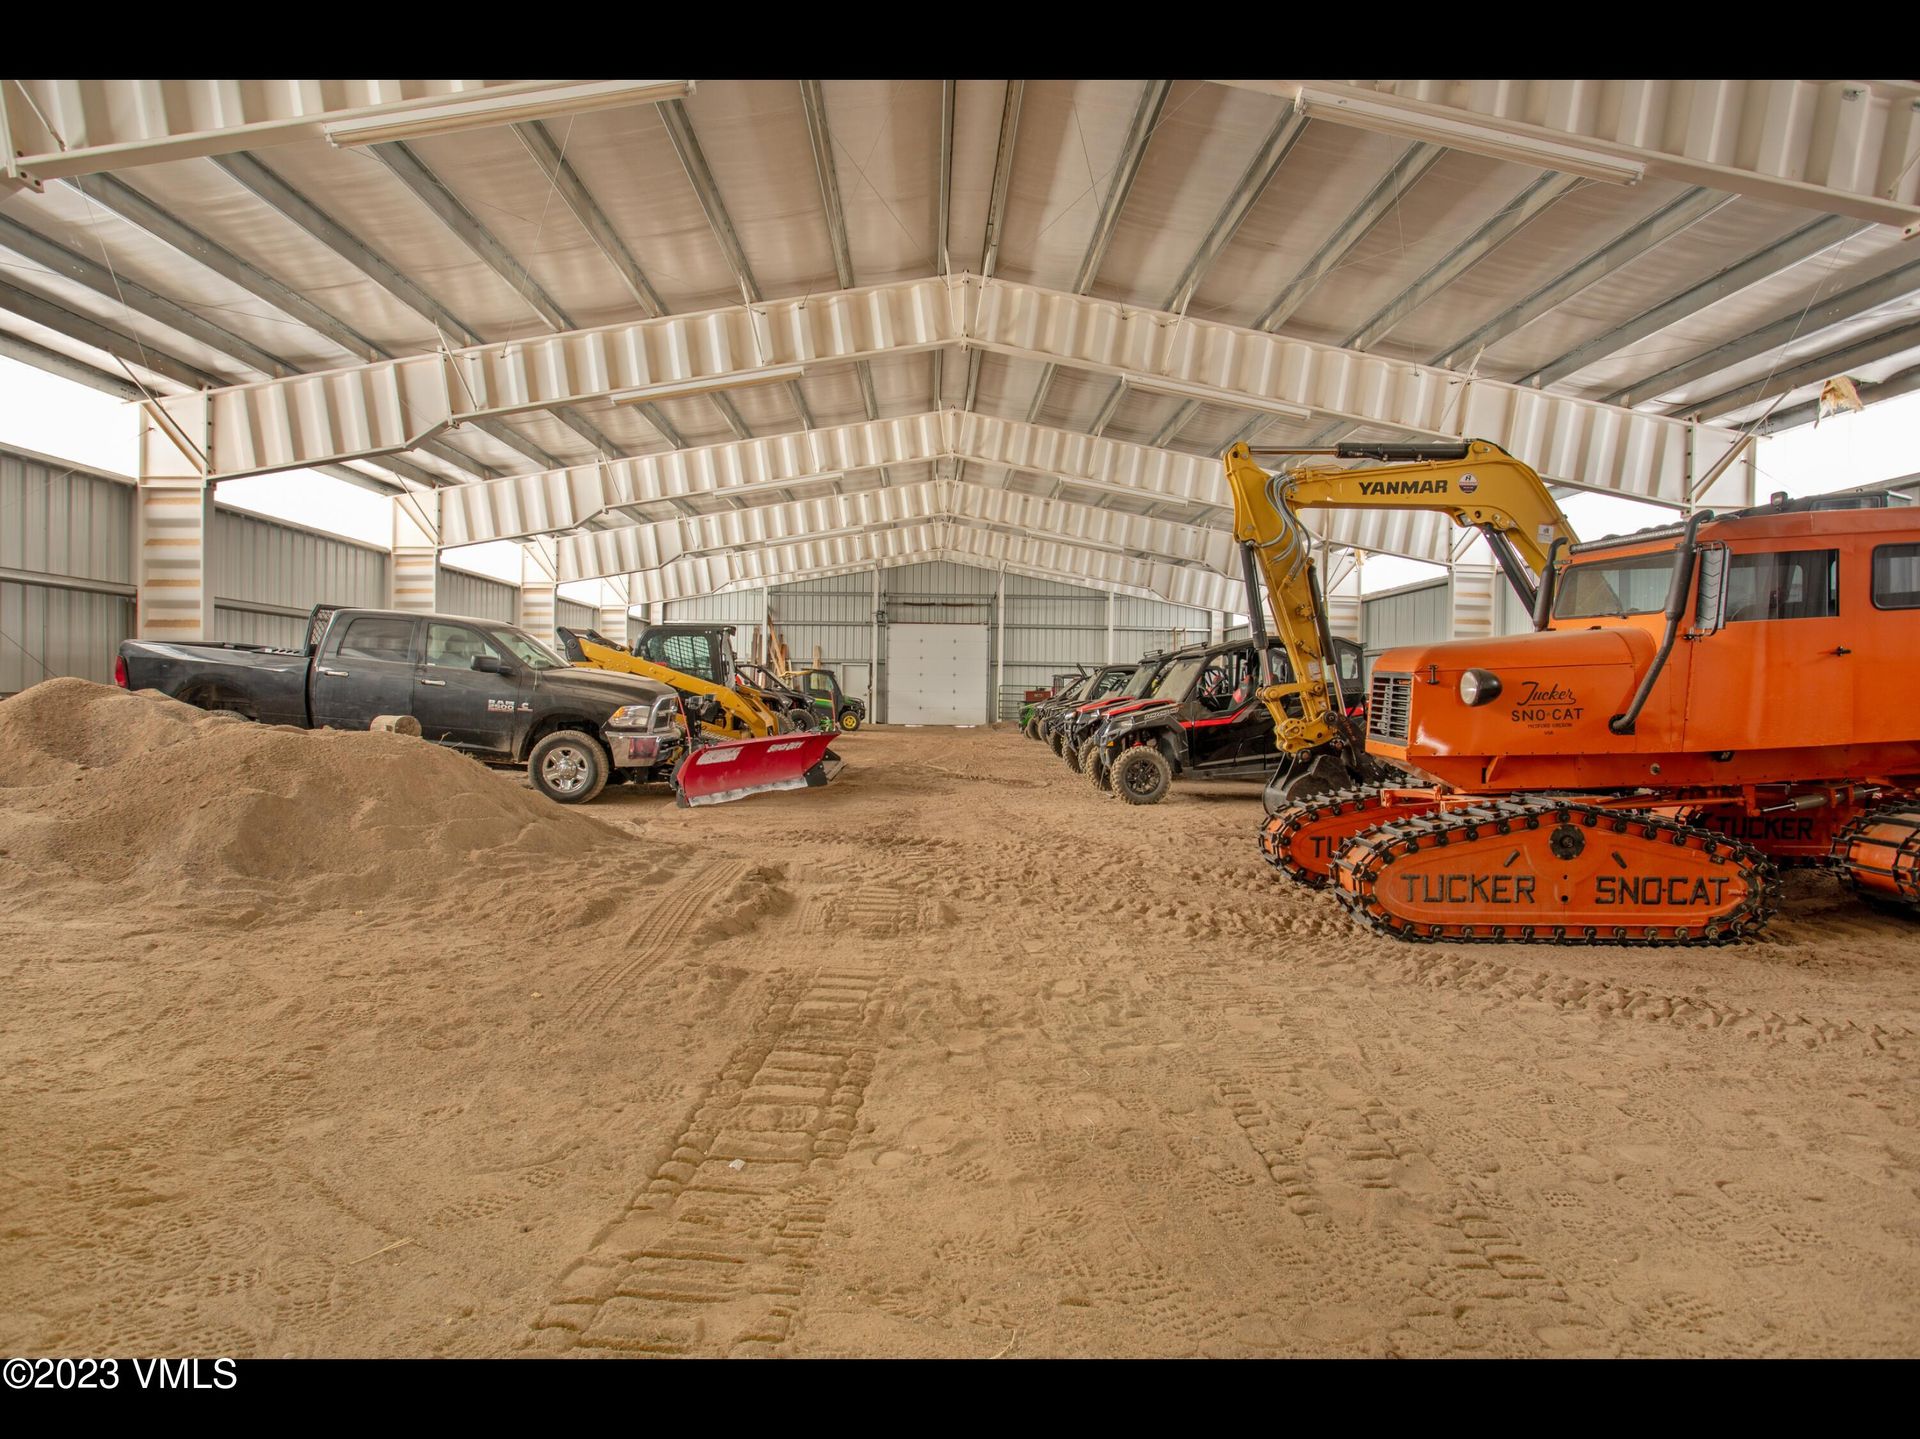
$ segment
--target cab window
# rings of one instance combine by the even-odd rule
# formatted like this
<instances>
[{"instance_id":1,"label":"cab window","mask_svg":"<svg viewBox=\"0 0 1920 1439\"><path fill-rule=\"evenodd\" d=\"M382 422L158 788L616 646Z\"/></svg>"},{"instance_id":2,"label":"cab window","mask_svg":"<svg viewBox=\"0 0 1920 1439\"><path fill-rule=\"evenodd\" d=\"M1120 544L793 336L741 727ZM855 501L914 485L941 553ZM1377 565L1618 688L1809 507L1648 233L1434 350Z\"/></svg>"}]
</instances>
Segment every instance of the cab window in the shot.
<instances>
[{"instance_id":1,"label":"cab window","mask_svg":"<svg viewBox=\"0 0 1920 1439\"><path fill-rule=\"evenodd\" d=\"M810 694L817 698L832 699L833 687L830 677L823 673L816 673L808 676L807 681L807 687Z\"/></svg>"},{"instance_id":2,"label":"cab window","mask_svg":"<svg viewBox=\"0 0 1920 1439\"><path fill-rule=\"evenodd\" d=\"M427 630L425 664L432 667L471 670L473 659L483 656L502 658L498 650L478 632L464 626L430 623Z\"/></svg>"},{"instance_id":3,"label":"cab window","mask_svg":"<svg viewBox=\"0 0 1920 1439\"><path fill-rule=\"evenodd\" d=\"M1872 578L1872 599L1875 607L1885 609L1907 609L1920 608L1920 544L1897 544L1876 547L1873 553Z\"/></svg>"},{"instance_id":4,"label":"cab window","mask_svg":"<svg viewBox=\"0 0 1920 1439\"><path fill-rule=\"evenodd\" d=\"M350 621L336 653L339 658L406 662L410 659L414 621L406 618L373 616L361 616Z\"/></svg>"},{"instance_id":5,"label":"cab window","mask_svg":"<svg viewBox=\"0 0 1920 1439\"><path fill-rule=\"evenodd\" d=\"M1553 614L1557 618L1568 619L1611 617L1656 613L1664 609L1673 569L1673 557L1669 551L1612 561L1590 561L1572 565L1562 575Z\"/></svg>"},{"instance_id":6,"label":"cab window","mask_svg":"<svg viewBox=\"0 0 1920 1439\"><path fill-rule=\"evenodd\" d=\"M1838 550L1803 551L1733 554L1729 563L1724 611L1728 622L1834 617L1838 614Z\"/></svg>"},{"instance_id":7,"label":"cab window","mask_svg":"<svg viewBox=\"0 0 1920 1439\"><path fill-rule=\"evenodd\" d=\"M661 634L647 637L645 656L678 671L711 682L719 682L711 636L704 634Z\"/></svg>"}]
</instances>

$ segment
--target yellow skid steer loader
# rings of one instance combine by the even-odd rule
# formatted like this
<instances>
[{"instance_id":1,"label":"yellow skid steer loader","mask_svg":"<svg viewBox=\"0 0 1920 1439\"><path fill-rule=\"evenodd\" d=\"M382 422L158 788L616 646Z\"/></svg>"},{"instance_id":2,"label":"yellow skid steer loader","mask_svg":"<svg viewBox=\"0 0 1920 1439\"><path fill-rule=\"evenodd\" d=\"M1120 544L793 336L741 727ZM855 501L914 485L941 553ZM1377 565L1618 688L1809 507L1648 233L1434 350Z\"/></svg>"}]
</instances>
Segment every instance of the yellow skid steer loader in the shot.
<instances>
[{"instance_id":1,"label":"yellow skid steer loader","mask_svg":"<svg viewBox=\"0 0 1920 1439\"><path fill-rule=\"evenodd\" d=\"M677 800L683 807L723 803L763 792L824 786L838 774L844 763L829 747L829 733L789 732L789 723L740 680L730 641L731 627L698 623L653 625L643 629L630 650L614 646L592 631L581 634L563 628L556 630L569 661L584 666L641 675L671 686L681 695L690 749L673 776Z\"/></svg>"}]
</instances>

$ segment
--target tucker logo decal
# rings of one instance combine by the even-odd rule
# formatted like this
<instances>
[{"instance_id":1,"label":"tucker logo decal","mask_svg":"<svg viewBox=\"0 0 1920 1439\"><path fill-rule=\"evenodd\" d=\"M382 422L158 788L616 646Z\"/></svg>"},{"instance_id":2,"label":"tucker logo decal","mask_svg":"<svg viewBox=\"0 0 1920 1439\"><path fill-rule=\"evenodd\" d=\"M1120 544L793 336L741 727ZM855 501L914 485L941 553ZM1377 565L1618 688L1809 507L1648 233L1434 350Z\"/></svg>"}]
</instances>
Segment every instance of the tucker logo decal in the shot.
<instances>
[{"instance_id":1,"label":"tucker logo decal","mask_svg":"<svg viewBox=\"0 0 1920 1439\"><path fill-rule=\"evenodd\" d=\"M1510 717L1514 722L1538 729L1570 728L1583 715L1584 709L1572 688L1557 683L1542 685L1537 681L1523 680L1513 700Z\"/></svg>"}]
</instances>

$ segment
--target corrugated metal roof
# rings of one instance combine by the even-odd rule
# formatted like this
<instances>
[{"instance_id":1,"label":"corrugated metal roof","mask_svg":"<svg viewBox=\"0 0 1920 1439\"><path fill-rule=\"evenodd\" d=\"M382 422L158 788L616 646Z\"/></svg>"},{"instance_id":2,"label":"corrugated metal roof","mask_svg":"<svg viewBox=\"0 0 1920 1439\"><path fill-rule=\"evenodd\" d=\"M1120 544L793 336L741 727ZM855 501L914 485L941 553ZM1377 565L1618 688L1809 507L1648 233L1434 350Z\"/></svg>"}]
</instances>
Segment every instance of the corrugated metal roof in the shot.
<instances>
[{"instance_id":1,"label":"corrugated metal roof","mask_svg":"<svg viewBox=\"0 0 1920 1439\"><path fill-rule=\"evenodd\" d=\"M150 202L321 309L380 353L406 357L465 342L380 278L382 264L486 343L533 339L556 329L628 322L645 313L621 269L512 125L410 139L406 148L485 234L456 233L373 151L296 138L244 157L173 158L113 172ZM837 291L840 283L798 82L702 80L683 107L716 193L702 198L669 133L669 112L651 103L547 117L536 122L667 312L681 314L741 304L744 288L715 225L729 225L754 286L771 301ZM938 269L943 84L955 94L947 248L955 272L981 267L1010 85L998 80L829 80L820 83L853 280L863 286L929 275ZM136 373L157 390L183 387L137 363L148 346L228 384L367 360L61 180L42 190L0 190L0 217L219 328L197 334L0 245L0 279L132 339ZM1195 262L1257 155L1289 120L1288 100L1253 89L1182 80L1171 85L1089 291L1146 309L1163 307ZM999 277L1062 292L1072 287L1123 161L1143 82L1103 79L1023 81L994 268ZM1198 280L1187 315L1252 326L1290 286L1415 142L1315 113ZM1279 325L1283 335L1339 345L1540 179L1541 169L1456 148L1445 152L1345 249ZM1476 260L1371 347L1385 357L1429 363L1689 190L1684 181L1652 175L1634 187L1587 179ZM1769 197L1738 197L1456 364L1516 381L1820 218ZM1878 224L1615 350L1550 387L1596 400L1913 261L1896 228ZM728 407L753 436L802 429L795 390L820 428L868 419L859 370L843 365L812 368L801 381L657 402L656 411L689 446L736 439ZM1914 321L1919 278L1911 291L1639 403L1675 412ZM1109 437L1206 455L1246 428L1250 412L1130 389L1103 427ZM512 474L537 467L513 437L570 465L594 459L591 440L551 411L525 411L491 434L469 425L442 437L452 449L418 463L444 480L449 458ZM882 417L962 403L969 357L947 351L937 400L933 354L886 354L864 363ZM1046 367L1032 360L979 355L975 409L1024 422ZM1114 392L1113 377L1057 365L1038 423L1084 432ZM373 258L346 258L240 181L248 166L263 166ZM598 403L578 409L617 451L639 455L671 443L639 407ZM0 329L119 374L119 362L54 325L9 312L0 291ZM1891 346L1853 372L1874 380L1915 367L1920 345ZM1053 494L1046 478L967 466L967 480ZM704 497L634 509L646 521L738 503ZM877 471L790 487L800 497L880 484ZM1269 442L1301 441L1321 423L1271 419ZM1091 502L1179 518L1164 508L1107 494ZM510 259L506 276L482 256L489 239ZM1812 376L1780 403L1790 408L1816 391Z\"/></svg>"}]
</instances>

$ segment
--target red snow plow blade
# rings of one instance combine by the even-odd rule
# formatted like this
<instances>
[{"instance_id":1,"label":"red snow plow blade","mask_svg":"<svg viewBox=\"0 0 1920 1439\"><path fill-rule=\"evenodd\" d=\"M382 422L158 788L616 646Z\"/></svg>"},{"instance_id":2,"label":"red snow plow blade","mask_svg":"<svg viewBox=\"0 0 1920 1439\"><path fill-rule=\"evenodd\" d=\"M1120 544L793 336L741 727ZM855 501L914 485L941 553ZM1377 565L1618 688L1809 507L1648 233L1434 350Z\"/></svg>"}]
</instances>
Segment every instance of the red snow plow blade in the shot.
<instances>
[{"instance_id":1,"label":"red snow plow blade","mask_svg":"<svg viewBox=\"0 0 1920 1439\"><path fill-rule=\"evenodd\" d=\"M696 748L683 760L673 776L677 803L683 807L726 803L760 793L828 785L845 763L828 748L832 734L798 732L751 739L723 741Z\"/></svg>"}]
</instances>

